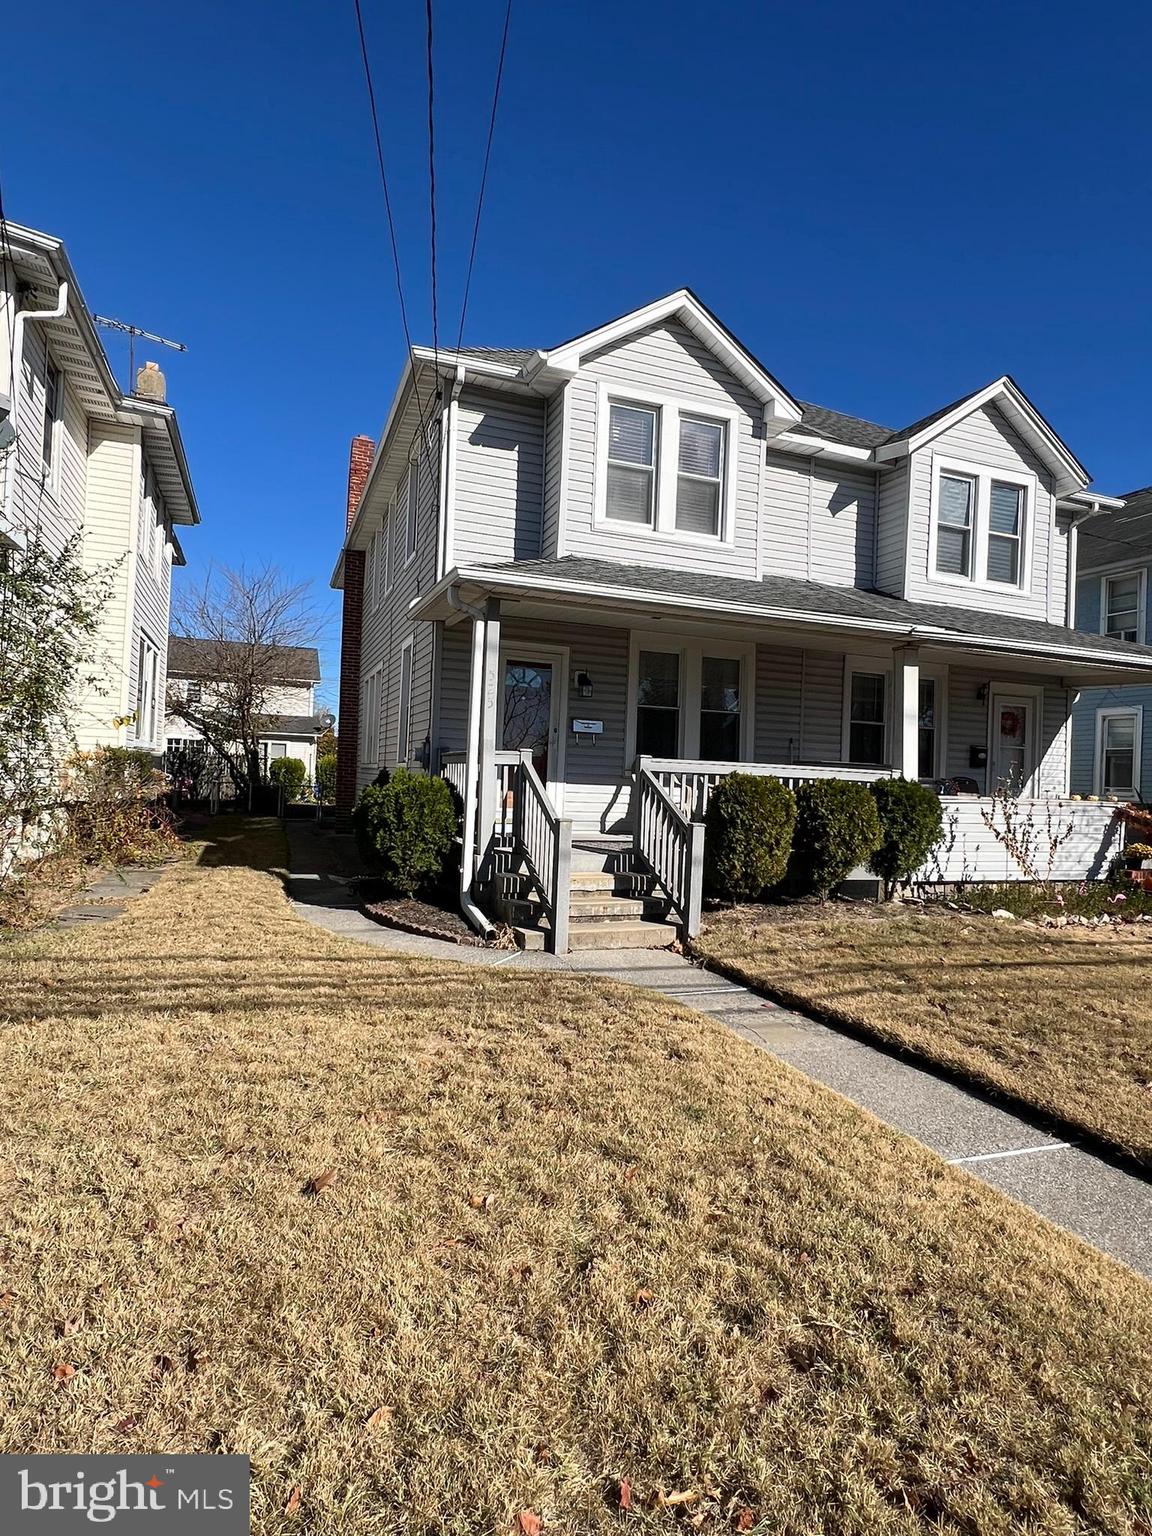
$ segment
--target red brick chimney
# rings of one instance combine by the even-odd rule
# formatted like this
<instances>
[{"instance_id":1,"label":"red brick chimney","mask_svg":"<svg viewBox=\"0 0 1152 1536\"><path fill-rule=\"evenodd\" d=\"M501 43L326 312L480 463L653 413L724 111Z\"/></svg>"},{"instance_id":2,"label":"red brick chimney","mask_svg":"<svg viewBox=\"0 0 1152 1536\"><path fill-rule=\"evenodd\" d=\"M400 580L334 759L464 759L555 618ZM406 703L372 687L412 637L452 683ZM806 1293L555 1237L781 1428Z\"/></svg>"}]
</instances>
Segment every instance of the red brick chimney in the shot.
<instances>
[{"instance_id":1,"label":"red brick chimney","mask_svg":"<svg viewBox=\"0 0 1152 1536\"><path fill-rule=\"evenodd\" d=\"M354 806L357 793L357 778L365 553L357 550L344 550L344 568L336 787L337 811L350 812ZM350 528L357 512L373 459L375 444L371 438L359 434L351 440L347 488L346 531Z\"/></svg>"}]
</instances>

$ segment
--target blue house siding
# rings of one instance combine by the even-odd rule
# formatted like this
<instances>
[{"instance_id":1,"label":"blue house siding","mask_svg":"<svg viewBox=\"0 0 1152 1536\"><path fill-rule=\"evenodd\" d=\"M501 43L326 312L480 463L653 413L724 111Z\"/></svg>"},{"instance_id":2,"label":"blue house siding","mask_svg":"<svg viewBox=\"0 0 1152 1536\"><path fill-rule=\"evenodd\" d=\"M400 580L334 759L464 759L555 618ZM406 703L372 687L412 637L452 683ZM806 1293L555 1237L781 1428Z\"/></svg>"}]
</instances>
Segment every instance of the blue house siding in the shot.
<instances>
[{"instance_id":1,"label":"blue house siding","mask_svg":"<svg viewBox=\"0 0 1152 1536\"><path fill-rule=\"evenodd\" d=\"M1073 794L1095 794L1096 715L1100 708L1143 706L1143 726L1140 783L1142 798L1152 799L1152 686L1139 686L1085 689L1080 692L1073 710L1070 767L1070 786ZM1100 633L1102 584L1102 574L1089 572L1079 577L1077 584L1076 628L1095 633ZM1142 641L1148 644L1152 624L1146 610ZM1152 575L1145 564L1146 587L1152 587ZM1136 561L1130 569L1141 569L1141 562Z\"/></svg>"}]
</instances>

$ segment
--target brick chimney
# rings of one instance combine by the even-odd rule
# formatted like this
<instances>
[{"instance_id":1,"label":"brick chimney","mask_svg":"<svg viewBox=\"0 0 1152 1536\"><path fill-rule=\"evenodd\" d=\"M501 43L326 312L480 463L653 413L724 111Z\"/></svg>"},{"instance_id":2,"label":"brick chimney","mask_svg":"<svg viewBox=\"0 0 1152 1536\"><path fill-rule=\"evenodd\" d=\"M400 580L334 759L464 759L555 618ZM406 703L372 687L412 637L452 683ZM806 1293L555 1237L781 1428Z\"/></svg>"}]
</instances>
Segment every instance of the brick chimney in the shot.
<instances>
[{"instance_id":1,"label":"brick chimney","mask_svg":"<svg viewBox=\"0 0 1152 1536\"><path fill-rule=\"evenodd\" d=\"M370 437L359 435L351 440L348 479L346 528L350 528L355 516L364 487L370 470L375 449L374 441Z\"/></svg>"},{"instance_id":2,"label":"brick chimney","mask_svg":"<svg viewBox=\"0 0 1152 1536\"><path fill-rule=\"evenodd\" d=\"M146 361L143 367L138 370L134 393L140 397L160 402L166 402L166 383L164 375L155 361Z\"/></svg>"},{"instance_id":3,"label":"brick chimney","mask_svg":"<svg viewBox=\"0 0 1152 1536\"><path fill-rule=\"evenodd\" d=\"M351 812L357 795L357 778L365 556L363 551L345 549L344 564L336 788L337 811ZM376 445L370 437L359 435L352 439L350 447L346 507L346 530L351 527L366 484Z\"/></svg>"}]
</instances>

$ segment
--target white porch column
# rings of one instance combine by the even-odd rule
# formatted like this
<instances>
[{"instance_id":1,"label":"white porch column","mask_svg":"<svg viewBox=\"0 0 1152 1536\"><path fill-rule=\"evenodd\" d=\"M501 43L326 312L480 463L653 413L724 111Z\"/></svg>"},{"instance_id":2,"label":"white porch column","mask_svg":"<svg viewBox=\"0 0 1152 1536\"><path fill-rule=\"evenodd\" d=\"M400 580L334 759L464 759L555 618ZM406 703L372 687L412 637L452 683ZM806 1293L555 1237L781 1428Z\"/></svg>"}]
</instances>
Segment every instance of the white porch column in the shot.
<instances>
[{"instance_id":1,"label":"white porch column","mask_svg":"<svg viewBox=\"0 0 1152 1536\"><path fill-rule=\"evenodd\" d=\"M489 597L485 606L486 620L481 685L481 725L479 763L479 810L477 854L480 863L486 859L497 812L497 778L495 764L498 735L498 723L502 714L502 680L500 670L501 603L499 598Z\"/></svg>"},{"instance_id":2,"label":"white porch column","mask_svg":"<svg viewBox=\"0 0 1152 1536\"><path fill-rule=\"evenodd\" d=\"M916 646L898 647L893 654L893 760L897 772L906 779L915 780L919 777L919 652Z\"/></svg>"}]
</instances>

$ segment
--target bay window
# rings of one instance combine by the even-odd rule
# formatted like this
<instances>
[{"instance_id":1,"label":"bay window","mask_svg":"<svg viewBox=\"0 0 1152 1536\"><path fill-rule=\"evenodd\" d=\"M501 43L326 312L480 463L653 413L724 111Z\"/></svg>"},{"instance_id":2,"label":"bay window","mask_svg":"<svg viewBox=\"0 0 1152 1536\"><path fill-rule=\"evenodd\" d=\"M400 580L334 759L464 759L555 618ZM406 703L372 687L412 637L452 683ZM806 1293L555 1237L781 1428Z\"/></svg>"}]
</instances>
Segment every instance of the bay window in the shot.
<instances>
[{"instance_id":1,"label":"bay window","mask_svg":"<svg viewBox=\"0 0 1152 1536\"><path fill-rule=\"evenodd\" d=\"M706 541L731 541L734 507L738 413L722 407L701 410L674 399L631 399L617 394L606 384L600 385L595 520L606 531L624 525L663 538Z\"/></svg>"}]
</instances>

